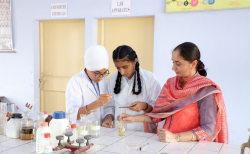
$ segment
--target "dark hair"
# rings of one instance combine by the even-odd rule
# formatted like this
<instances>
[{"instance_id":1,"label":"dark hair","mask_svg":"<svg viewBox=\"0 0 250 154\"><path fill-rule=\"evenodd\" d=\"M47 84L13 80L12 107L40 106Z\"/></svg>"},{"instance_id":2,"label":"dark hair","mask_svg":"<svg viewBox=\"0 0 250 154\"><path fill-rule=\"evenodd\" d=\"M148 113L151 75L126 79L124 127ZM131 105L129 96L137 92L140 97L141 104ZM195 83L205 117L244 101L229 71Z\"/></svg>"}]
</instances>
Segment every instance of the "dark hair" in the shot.
<instances>
[{"instance_id":1,"label":"dark hair","mask_svg":"<svg viewBox=\"0 0 250 154\"><path fill-rule=\"evenodd\" d=\"M199 61L198 62L197 66L196 67L196 71L198 71L200 75L205 76L207 76L207 73L205 69L205 65L203 63L200 59L200 52L198 48L194 43L189 42L185 42L177 46L173 51L178 50L181 56L185 60L190 62L191 63L195 60Z\"/></svg>"},{"instance_id":2,"label":"dark hair","mask_svg":"<svg viewBox=\"0 0 250 154\"><path fill-rule=\"evenodd\" d=\"M113 61L121 60L124 61L130 61L134 62L137 58L137 54L136 53L130 46L122 45L123 46L118 46L113 52ZM139 63L137 60L135 67L134 79L133 90L133 94L139 95L141 93L141 89L142 89L140 76L139 67ZM115 95L116 94L120 93L121 89L121 82L122 76L120 72L118 71L116 82L114 90ZM137 77L138 90L136 93L135 89L136 83L136 79Z\"/></svg>"}]
</instances>

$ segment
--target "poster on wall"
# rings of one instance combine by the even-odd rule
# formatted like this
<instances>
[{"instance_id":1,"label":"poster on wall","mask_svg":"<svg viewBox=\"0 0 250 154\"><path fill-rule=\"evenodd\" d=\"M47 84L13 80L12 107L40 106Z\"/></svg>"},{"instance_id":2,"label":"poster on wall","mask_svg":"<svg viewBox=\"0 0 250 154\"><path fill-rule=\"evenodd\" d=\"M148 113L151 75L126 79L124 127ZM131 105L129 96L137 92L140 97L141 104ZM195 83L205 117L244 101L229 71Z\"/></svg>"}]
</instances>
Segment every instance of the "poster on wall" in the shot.
<instances>
[{"instance_id":1,"label":"poster on wall","mask_svg":"<svg viewBox=\"0 0 250 154\"><path fill-rule=\"evenodd\" d=\"M11 15L11 0L0 0L0 52L13 52L12 32Z\"/></svg>"},{"instance_id":2,"label":"poster on wall","mask_svg":"<svg viewBox=\"0 0 250 154\"><path fill-rule=\"evenodd\" d=\"M112 0L111 7L111 15L125 15L130 14L130 5L131 7L130 2L130 0Z\"/></svg>"},{"instance_id":3,"label":"poster on wall","mask_svg":"<svg viewBox=\"0 0 250 154\"><path fill-rule=\"evenodd\" d=\"M194 11L207 10L226 9L237 8L241 8L250 7L250 0L166 0L166 12L173 12L190 11Z\"/></svg>"}]
</instances>

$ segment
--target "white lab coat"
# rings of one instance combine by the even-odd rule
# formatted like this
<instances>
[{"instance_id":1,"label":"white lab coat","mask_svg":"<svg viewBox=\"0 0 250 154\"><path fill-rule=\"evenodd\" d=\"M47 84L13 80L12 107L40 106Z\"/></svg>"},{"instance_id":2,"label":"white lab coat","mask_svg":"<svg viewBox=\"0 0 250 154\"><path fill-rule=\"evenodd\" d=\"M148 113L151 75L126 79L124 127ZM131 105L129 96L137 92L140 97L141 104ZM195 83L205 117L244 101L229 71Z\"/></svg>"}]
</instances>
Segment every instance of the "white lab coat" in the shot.
<instances>
[{"instance_id":1,"label":"white lab coat","mask_svg":"<svg viewBox=\"0 0 250 154\"><path fill-rule=\"evenodd\" d=\"M119 125L119 123L117 120L117 115L118 117L121 113L121 109L119 107L129 106L131 104L137 101L140 101L145 102L153 106L154 107L155 102L161 90L161 87L158 80L154 74L146 70L144 70L140 68L140 73L142 89L141 93L138 95L133 94L132 88L133 90L134 75L128 82L124 76L122 76L121 85L121 90L119 94L115 94L114 91L117 76L117 72L112 75L109 79L108 84L107 93L112 93L112 97L109 102L109 103L104 106L103 110L103 117L105 117L109 114L115 115L113 116L115 117L114 124L117 129ZM127 124L127 129L129 130L140 131L144 131L144 127L143 123L130 123L132 124ZM143 110L139 112L133 111L129 109L126 109L126 113L130 115L135 115L146 114ZM134 90L138 91L137 79L136 81L136 89Z\"/></svg>"},{"instance_id":2,"label":"white lab coat","mask_svg":"<svg viewBox=\"0 0 250 154\"><path fill-rule=\"evenodd\" d=\"M96 93L96 92L91 82L91 81L84 70L82 70L82 71L72 77L69 81L66 88L66 111L67 113L70 109L74 109L75 111L71 116L70 118L75 122L78 122L77 119L78 110L79 108L87 105L97 100L99 97ZM100 94L104 94L106 91L106 87L107 87L105 78L103 78L99 83ZM101 118L102 112L102 107L97 109L97 115L100 119L101 122L102 116ZM88 114L90 115L86 116L86 120L87 122L88 118L93 114Z\"/></svg>"}]
</instances>

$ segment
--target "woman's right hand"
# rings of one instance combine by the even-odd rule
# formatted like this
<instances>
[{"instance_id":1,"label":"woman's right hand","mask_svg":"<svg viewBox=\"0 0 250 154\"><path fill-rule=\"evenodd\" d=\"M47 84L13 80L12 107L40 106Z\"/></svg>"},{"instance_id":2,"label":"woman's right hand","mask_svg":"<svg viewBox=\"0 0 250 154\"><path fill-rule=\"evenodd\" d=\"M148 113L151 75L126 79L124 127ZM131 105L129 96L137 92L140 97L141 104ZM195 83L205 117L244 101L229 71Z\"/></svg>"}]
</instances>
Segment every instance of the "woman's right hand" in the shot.
<instances>
[{"instance_id":1,"label":"woman's right hand","mask_svg":"<svg viewBox=\"0 0 250 154\"><path fill-rule=\"evenodd\" d=\"M97 100L96 99L96 103L97 103L99 107L103 106L109 103L109 100L112 98L112 94L101 94Z\"/></svg>"},{"instance_id":2,"label":"woman's right hand","mask_svg":"<svg viewBox=\"0 0 250 154\"><path fill-rule=\"evenodd\" d=\"M134 121L134 116L126 114L127 113L122 113L124 114L120 115L120 120L124 122L125 123L133 123Z\"/></svg>"}]
</instances>

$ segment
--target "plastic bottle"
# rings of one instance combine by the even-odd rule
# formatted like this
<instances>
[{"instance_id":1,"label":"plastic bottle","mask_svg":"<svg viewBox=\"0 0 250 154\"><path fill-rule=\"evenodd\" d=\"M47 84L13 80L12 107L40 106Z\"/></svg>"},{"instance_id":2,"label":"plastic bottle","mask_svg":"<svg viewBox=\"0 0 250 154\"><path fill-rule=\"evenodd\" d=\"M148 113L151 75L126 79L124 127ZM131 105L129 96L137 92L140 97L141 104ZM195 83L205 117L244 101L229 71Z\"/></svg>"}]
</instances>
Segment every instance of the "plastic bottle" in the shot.
<instances>
[{"instance_id":1,"label":"plastic bottle","mask_svg":"<svg viewBox=\"0 0 250 154\"><path fill-rule=\"evenodd\" d=\"M100 137L100 121L98 117L97 116L97 110L91 110L92 114L93 115L89 118L88 122L89 126L89 135L91 135L91 137L96 138Z\"/></svg>"},{"instance_id":2,"label":"plastic bottle","mask_svg":"<svg viewBox=\"0 0 250 154\"><path fill-rule=\"evenodd\" d=\"M77 132L76 124L71 124L71 127L73 135L71 138L72 142L73 140L75 144L76 143L76 139L78 139L78 130Z\"/></svg>"},{"instance_id":3,"label":"plastic bottle","mask_svg":"<svg viewBox=\"0 0 250 154\"><path fill-rule=\"evenodd\" d=\"M20 129L20 125L22 117L22 114L20 113L13 113L11 116L11 118L9 122L7 123L6 130L6 136L12 138L17 139L15 138L19 138L20 132L19 134Z\"/></svg>"},{"instance_id":4,"label":"plastic bottle","mask_svg":"<svg viewBox=\"0 0 250 154\"><path fill-rule=\"evenodd\" d=\"M51 130L52 146L52 148L55 148L58 144L58 140L56 140L56 136L60 135L64 135L66 130L67 130L68 126L68 121L65 116L65 112L61 111L57 111L53 113L53 118L50 122L50 125L49 126ZM67 141L67 137L64 137L64 141L62 142L66 142Z\"/></svg>"},{"instance_id":5,"label":"plastic bottle","mask_svg":"<svg viewBox=\"0 0 250 154\"><path fill-rule=\"evenodd\" d=\"M49 124L53 117L52 118L52 113L50 112L48 112L48 116L45 120L45 122L48 122L48 126Z\"/></svg>"},{"instance_id":6,"label":"plastic bottle","mask_svg":"<svg viewBox=\"0 0 250 154\"><path fill-rule=\"evenodd\" d=\"M35 143L36 139L36 134L37 130L40 126L40 124L44 122L44 114L45 113L41 112L36 113L38 114L38 119L34 122L33 135L33 140Z\"/></svg>"},{"instance_id":7,"label":"plastic bottle","mask_svg":"<svg viewBox=\"0 0 250 154\"><path fill-rule=\"evenodd\" d=\"M52 154L52 143L51 134L49 133L44 133L44 136L42 146L42 154Z\"/></svg>"},{"instance_id":8,"label":"plastic bottle","mask_svg":"<svg viewBox=\"0 0 250 154\"><path fill-rule=\"evenodd\" d=\"M77 125L78 138L80 138L84 139L84 136L87 135L88 135L89 131L88 133L89 129L88 124L85 120L86 115L82 114L80 114L81 119L79 123Z\"/></svg>"},{"instance_id":9,"label":"plastic bottle","mask_svg":"<svg viewBox=\"0 0 250 154\"><path fill-rule=\"evenodd\" d=\"M44 134L46 133L50 133L51 135L51 130L48 126L48 123L46 122L42 122L44 123L41 123L39 128L37 129L36 138L36 153L38 154L42 154L42 149L44 141ZM51 149L52 151L52 146Z\"/></svg>"},{"instance_id":10,"label":"plastic bottle","mask_svg":"<svg viewBox=\"0 0 250 154\"><path fill-rule=\"evenodd\" d=\"M44 114L44 121L48 116L48 112L46 111L42 111Z\"/></svg>"},{"instance_id":11,"label":"plastic bottle","mask_svg":"<svg viewBox=\"0 0 250 154\"><path fill-rule=\"evenodd\" d=\"M30 111L24 111L24 116L22 120L21 121L20 135L20 139L23 140L32 140L33 138L33 134L34 122L29 116Z\"/></svg>"}]
</instances>

